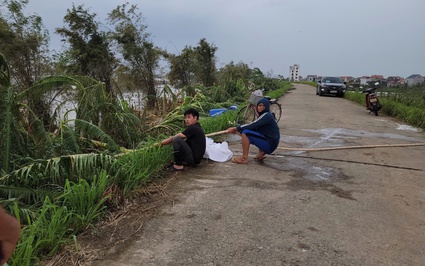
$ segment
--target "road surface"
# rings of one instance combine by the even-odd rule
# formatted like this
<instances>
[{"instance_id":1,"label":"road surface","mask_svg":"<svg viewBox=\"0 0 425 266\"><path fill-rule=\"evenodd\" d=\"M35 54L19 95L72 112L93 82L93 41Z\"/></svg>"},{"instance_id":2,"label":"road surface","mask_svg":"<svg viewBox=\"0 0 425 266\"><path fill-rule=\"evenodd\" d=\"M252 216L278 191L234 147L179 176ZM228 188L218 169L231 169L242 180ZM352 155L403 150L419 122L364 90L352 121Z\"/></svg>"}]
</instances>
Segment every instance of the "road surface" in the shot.
<instances>
[{"instance_id":1,"label":"road surface","mask_svg":"<svg viewBox=\"0 0 425 266\"><path fill-rule=\"evenodd\" d=\"M425 146L416 146L304 152L300 151L288 151L280 148L263 162L253 161L257 149L251 146L249 165L238 165L231 162L221 163L204 161L199 167L177 173L177 180L169 193L170 201L161 207L156 216L144 222L142 229L125 248L111 253L105 260L97 261L91 265L318 265L425 265ZM367 112L364 107L342 98L317 96L312 86L297 84L293 90L279 100L283 107L283 118L279 123L281 131L280 147L305 148L425 143L424 132L408 126L397 120L381 114L377 117ZM238 139L229 135L229 147L237 155L241 155L241 147Z\"/></svg>"}]
</instances>

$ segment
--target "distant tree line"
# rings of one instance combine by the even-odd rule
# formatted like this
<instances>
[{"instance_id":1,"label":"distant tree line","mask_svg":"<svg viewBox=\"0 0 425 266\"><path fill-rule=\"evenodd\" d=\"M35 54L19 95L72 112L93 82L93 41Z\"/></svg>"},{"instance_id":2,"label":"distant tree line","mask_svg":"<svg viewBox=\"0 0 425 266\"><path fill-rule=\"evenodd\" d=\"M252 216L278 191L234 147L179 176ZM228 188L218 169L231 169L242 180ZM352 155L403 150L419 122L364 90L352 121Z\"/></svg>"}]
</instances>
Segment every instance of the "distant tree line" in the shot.
<instances>
[{"instance_id":1,"label":"distant tree line","mask_svg":"<svg viewBox=\"0 0 425 266\"><path fill-rule=\"evenodd\" d=\"M192 98L199 94L203 95L203 102L209 104L208 108L215 108L212 103L225 101L242 102L248 98L251 89L275 90L279 85L277 80L265 75L259 68L250 69L247 64L230 62L219 69L216 68L216 47L202 38L195 47L187 46L178 54L172 54L156 46L153 42L137 6L128 4L119 5L109 13L107 18L108 28L97 20L96 14L81 5L70 7L63 18L64 26L55 29L55 34L62 36L63 50L53 53L49 49L49 35L40 16L23 14L29 0L0 0L2 7L0 15L0 110L0 151L0 164L6 173L26 164L34 158L44 159L62 155L85 153L97 150L88 140L96 140L108 144L108 152L117 152L119 147L132 147L147 137L146 133L150 126L146 118L146 113L156 116L167 116L179 102L190 102L175 97L168 84L181 92L180 96ZM128 91L140 93L143 97L143 110L136 110L121 96ZM70 102L75 105L76 119L68 119L67 113L62 114L60 108ZM159 85L163 85L163 92L159 91Z\"/></svg>"},{"instance_id":2,"label":"distant tree line","mask_svg":"<svg viewBox=\"0 0 425 266\"><path fill-rule=\"evenodd\" d=\"M191 87L199 84L208 87L215 85L223 85L231 80L235 81L240 78L247 84L251 82L259 86L265 85L266 79L259 69L250 69L247 64L242 62L235 64L231 62L218 71L216 67L216 58L215 54L218 48L203 38L195 47L187 46L178 54L172 54L156 46L151 39L141 13L136 5L123 4L118 6L108 14L107 21L111 28L103 26L97 19L97 14L92 12L83 5L72 6L63 17L64 26L55 29L55 33L60 35L62 39L64 50L52 55L49 50L49 34L44 25L40 16L34 15L25 15L23 11L29 0L2 0L6 12L0 14L0 51L9 63L12 80L18 91L22 91L32 86L40 79L50 75L87 76L104 83L107 92L113 95L125 91L142 91L145 96L145 108L154 109L156 102L158 77L167 78L171 85L179 89L186 88L189 92ZM38 116L47 124L50 118L48 112L48 102L40 95L33 95L29 104ZM161 62L167 62L169 72L161 75Z\"/></svg>"}]
</instances>

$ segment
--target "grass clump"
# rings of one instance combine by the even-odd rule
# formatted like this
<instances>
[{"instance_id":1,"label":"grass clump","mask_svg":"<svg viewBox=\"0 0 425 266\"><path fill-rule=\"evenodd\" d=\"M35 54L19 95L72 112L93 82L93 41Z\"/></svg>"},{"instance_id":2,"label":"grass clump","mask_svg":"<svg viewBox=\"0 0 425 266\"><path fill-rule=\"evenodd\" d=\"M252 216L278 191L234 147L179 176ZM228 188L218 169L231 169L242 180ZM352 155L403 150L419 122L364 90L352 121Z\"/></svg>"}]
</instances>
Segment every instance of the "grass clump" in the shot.
<instances>
[{"instance_id":1,"label":"grass clump","mask_svg":"<svg viewBox=\"0 0 425 266\"><path fill-rule=\"evenodd\" d=\"M383 106L381 111L388 115L399 119L406 123L419 128L425 129L425 85L419 86L408 88L380 88L377 92L380 102ZM358 89L354 91L347 91L345 94L345 98L365 106L365 94L361 93L361 90Z\"/></svg>"}]
</instances>

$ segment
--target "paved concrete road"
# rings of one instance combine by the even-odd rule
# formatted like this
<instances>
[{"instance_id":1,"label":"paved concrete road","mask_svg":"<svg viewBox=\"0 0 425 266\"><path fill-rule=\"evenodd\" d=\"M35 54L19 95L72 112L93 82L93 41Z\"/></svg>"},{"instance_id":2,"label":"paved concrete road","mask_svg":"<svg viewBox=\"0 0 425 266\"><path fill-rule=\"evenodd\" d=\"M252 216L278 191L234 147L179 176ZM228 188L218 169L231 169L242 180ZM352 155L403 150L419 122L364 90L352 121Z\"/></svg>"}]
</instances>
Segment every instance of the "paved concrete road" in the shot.
<instances>
[{"instance_id":1,"label":"paved concrete road","mask_svg":"<svg viewBox=\"0 0 425 266\"><path fill-rule=\"evenodd\" d=\"M96 265L425 265L425 146L420 146L310 152L295 152L278 149L275 156L270 156L262 163L255 162L253 158L257 150L252 146L250 165L238 165L231 162L223 163L205 162L198 168L178 173L178 180L172 192L173 201L160 209L160 215L144 223L144 231L125 252L109 256L113 259L100 262ZM315 96L315 88L305 85L296 85L296 89L279 100L283 107L283 121L279 122L281 129L281 147L294 147L313 148L363 145L402 144L425 142L425 134L384 115L369 115L365 108L341 98ZM230 142L230 148L236 154L241 154L240 142Z\"/></svg>"}]
</instances>

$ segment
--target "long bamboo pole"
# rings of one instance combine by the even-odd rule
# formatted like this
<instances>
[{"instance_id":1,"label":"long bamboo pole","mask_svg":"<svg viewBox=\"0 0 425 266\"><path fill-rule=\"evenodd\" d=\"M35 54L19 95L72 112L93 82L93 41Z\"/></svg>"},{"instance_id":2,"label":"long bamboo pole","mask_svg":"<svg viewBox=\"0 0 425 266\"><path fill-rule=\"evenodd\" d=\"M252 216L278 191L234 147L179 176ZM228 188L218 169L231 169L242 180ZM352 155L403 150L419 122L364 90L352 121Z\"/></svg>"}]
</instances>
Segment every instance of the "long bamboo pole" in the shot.
<instances>
[{"instance_id":1,"label":"long bamboo pole","mask_svg":"<svg viewBox=\"0 0 425 266\"><path fill-rule=\"evenodd\" d=\"M376 145L372 145L350 146L331 147L319 148L299 148L281 147L277 147L277 149L289 151L310 151L308 152L321 151L339 150L348 149L362 149L373 148L394 147L402 147L421 146L425 146L425 143L411 143L407 144L392 144ZM222 131L215 132L207 134L206 135L207 137L212 136L223 134L227 133L227 129Z\"/></svg>"},{"instance_id":2,"label":"long bamboo pole","mask_svg":"<svg viewBox=\"0 0 425 266\"><path fill-rule=\"evenodd\" d=\"M425 143L411 143L407 144L393 144L375 145L371 145L351 146L329 147L321 148L293 148L281 147L277 147L277 149L291 151L310 151L308 152L320 151L341 150L346 149L360 149L373 148L394 147L400 147L421 146L425 146Z\"/></svg>"},{"instance_id":3,"label":"long bamboo pole","mask_svg":"<svg viewBox=\"0 0 425 266\"><path fill-rule=\"evenodd\" d=\"M224 131L220 131L211 133L204 135L207 137L218 135L227 133L227 130L222 130Z\"/></svg>"},{"instance_id":4,"label":"long bamboo pole","mask_svg":"<svg viewBox=\"0 0 425 266\"><path fill-rule=\"evenodd\" d=\"M281 147L277 147L277 149L288 151L306 151L310 152L325 151L337 150L352 149L362 149L373 148L394 147L402 147L421 146L425 146L425 143L411 143L407 144L392 144L376 145L372 145L350 146L331 147L319 148L299 148ZM211 133L204 135L207 137L219 135L228 133L227 130L221 130L223 131L219 131ZM121 148L123 153L122 153L115 156L121 156L132 151L127 149ZM145 149L149 147L145 147L141 149Z\"/></svg>"}]
</instances>

